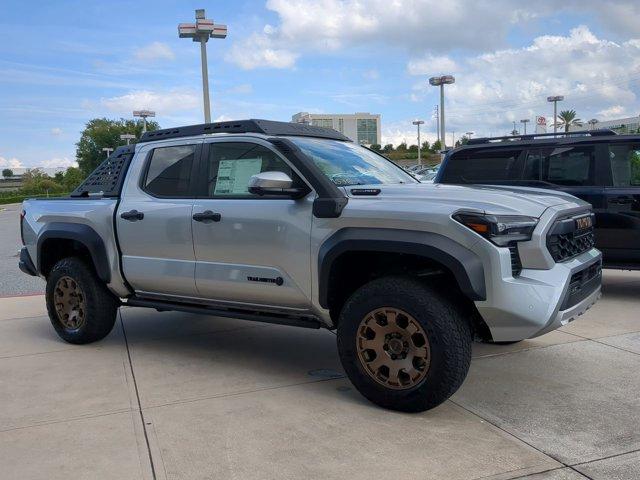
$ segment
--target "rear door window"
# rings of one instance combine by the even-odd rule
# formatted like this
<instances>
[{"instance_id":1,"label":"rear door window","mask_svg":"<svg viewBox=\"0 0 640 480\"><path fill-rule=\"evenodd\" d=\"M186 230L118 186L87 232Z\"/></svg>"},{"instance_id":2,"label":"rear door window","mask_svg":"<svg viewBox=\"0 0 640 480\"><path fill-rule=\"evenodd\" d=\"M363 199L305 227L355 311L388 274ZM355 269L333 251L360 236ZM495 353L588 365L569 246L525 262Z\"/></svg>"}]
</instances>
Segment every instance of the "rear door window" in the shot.
<instances>
[{"instance_id":1,"label":"rear door window","mask_svg":"<svg viewBox=\"0 0 640 480\"><path fill-rule=\"evenodd\" d=\"M158 197L177 198L193 196L190 190L190 185L196 148L195 144L178 146L161 147L153 150L148 165L143 185L143 189L150 194Z\"/></svg>"},{"instance_id":2,"label":"rear door window","mask_svg":"<svg viewBox=\"0 0 640 480\"><path fill-rule=\"evenodd\" d=\"M609 146L609 155L613 187L631 187L640 186L640 144L613 144Z\"/></svg>"},{"instance_id":3,"label":"rear door window","mask_svg":"<svg viewBox=\"0 0 640 480\"><path fill-rule=\"evenodd\" d=\"M595 184L594 180L594 159L595 155L593 146L579 147L558 147L549 150L546 155L542 180L558 185L571 186L590 186Z\"/></svg>"},{"instance_id":4,"label":"rear door window","mask_svg":"<svg viewBox=\"0 0 640 480\"><path fill-rule=\"evenodd\" d=\"M447 160L446 168L443 174L442 182L447 183L455 183L459 184L476 183L507 182L505 181L519 179L519 170L517 167L522 150L513 150L496 149L485 151L463 151L453 155Z\"/></svg>"}]
</instances>

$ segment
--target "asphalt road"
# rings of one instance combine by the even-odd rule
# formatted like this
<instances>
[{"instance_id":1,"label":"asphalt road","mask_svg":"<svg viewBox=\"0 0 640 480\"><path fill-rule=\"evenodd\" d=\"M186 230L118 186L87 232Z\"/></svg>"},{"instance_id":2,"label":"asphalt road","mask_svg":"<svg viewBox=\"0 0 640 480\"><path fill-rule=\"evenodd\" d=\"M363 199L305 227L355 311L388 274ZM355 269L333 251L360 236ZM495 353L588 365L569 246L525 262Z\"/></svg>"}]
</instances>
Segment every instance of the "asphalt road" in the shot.
<instances>
[{"instance_id":1,"label":"asphalt road","mask_svg":"<svg viewBox=\"0 0 640 480\"><path fill-rule=\"evenodd\" d=\"M21 204L14 204L12 205L0 205L0 296L6 296L37 293L42 293L44 290L44 281L37 277L31 277L21 272L18 268L19 252L21 245L19 226L19 215Z\"/></svg>"}]
</instances>

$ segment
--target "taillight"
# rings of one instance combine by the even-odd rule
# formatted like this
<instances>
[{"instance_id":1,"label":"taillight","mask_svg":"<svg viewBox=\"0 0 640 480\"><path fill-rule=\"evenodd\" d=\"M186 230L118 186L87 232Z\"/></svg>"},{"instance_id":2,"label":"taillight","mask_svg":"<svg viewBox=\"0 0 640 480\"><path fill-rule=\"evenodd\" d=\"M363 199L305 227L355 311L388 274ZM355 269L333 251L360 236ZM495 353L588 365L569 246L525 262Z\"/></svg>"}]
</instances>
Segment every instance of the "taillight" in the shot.
<instances>
[{"instance_id":1,"label":"taillight","mask_svg":"<svg viewBox=\"0 0 640 480\"><path fill-rule=\"evenodd\" d=\"M25 245L23 228L24 220L26 212L23 209L20 214L20 231L21 241L23 246Z\"/></svg>"}]
</instances>

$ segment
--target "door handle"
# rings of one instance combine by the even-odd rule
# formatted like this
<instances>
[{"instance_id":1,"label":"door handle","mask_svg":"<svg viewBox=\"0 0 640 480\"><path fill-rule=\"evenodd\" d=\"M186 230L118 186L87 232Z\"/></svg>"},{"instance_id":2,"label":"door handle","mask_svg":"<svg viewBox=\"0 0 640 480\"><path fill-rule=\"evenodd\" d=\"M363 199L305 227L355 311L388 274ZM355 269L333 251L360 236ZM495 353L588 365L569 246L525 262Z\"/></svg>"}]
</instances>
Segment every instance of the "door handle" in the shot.
<instances>
[{"instance_id":1,"label":"door handle","mask_svg":"<svg viewBox=\"0 0 640 480\"><path fill-rule=\"evenodd\" d=\"M192 218L196 221L201 222L207 223L212 221L215 222L219 222L221 219L221 213L215 213L210 210L205 211L200 213L193 214Z\"/></svg>"},{"instance_id":2,"label":"door handle","mask_svg":"<svg viewBox=\"0 0 640 480\"><path fill-rule=\"evenodd\" d=\"M134 209L135 210L127 211L129 212L124 212L119 216L123 219L134 222L140 220L144 219L144 213L138 211Z\"/></svg>"},{"instance_id":3,"label":"door handle","mask_svg":"<svg viewBox=\"0 0 640 480\"><path fill-rule=\"evenodd\" d=\"M609 201L611 203L624 205L625 204L629 204L633 203L633 199L630 197L622 196L618 196L620 197L610 198Z\"/></svg>"}]
</instances>

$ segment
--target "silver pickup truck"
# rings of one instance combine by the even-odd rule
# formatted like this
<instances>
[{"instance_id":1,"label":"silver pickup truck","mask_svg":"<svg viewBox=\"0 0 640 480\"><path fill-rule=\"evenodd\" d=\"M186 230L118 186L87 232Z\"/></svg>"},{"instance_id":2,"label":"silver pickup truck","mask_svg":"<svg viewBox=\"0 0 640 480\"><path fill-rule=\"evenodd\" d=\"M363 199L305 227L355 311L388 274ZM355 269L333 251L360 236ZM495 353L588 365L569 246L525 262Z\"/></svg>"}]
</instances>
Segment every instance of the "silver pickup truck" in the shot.
<instances>
[{"instance_id":1,"label":"silver pickup truck","mask_svg":"<svg viewBox=\"0 0 640 480\"><path fill-rule=\"evenodd\" d=\"M336 131L300 124L249 120L199 125L146 133L136 145L119 147L69 198L25 201L21 218L22 248L19 268L47 279L46 300L51 323L62 339L79 344L100 340L112 330L119 306L150 307L159 311L176 310L305 327L336 329L339 354L348 377L364 396L383 407L406 411L419 411L435 407L453 394L463 382L470 364L472 339L508 343L540 335L562 326L587 310L600 297L601 253L593 247L593 215L588 204L569 195L539 189L422 184L381 155L353 143Z\"/></svg>"}]
</instances>

